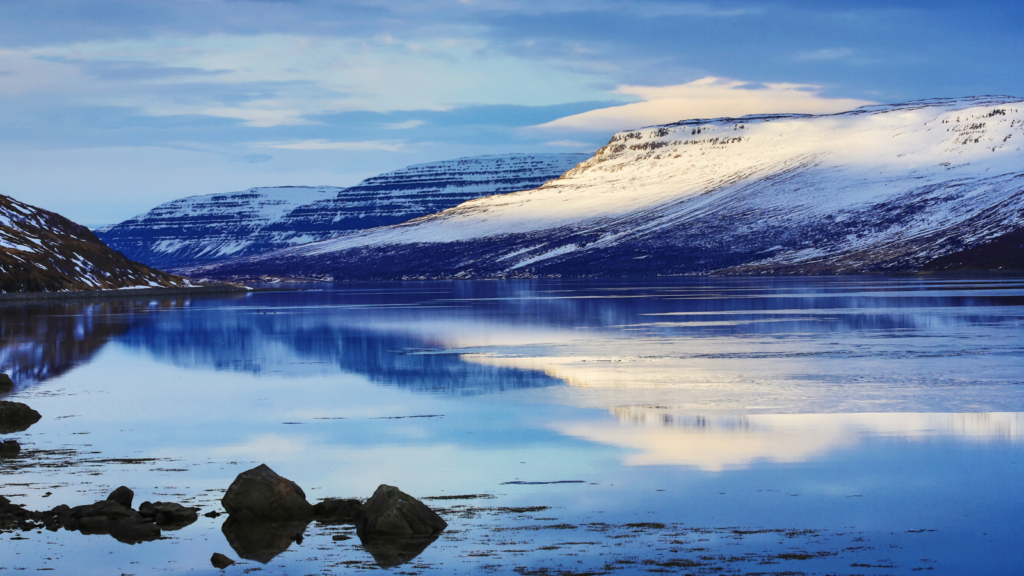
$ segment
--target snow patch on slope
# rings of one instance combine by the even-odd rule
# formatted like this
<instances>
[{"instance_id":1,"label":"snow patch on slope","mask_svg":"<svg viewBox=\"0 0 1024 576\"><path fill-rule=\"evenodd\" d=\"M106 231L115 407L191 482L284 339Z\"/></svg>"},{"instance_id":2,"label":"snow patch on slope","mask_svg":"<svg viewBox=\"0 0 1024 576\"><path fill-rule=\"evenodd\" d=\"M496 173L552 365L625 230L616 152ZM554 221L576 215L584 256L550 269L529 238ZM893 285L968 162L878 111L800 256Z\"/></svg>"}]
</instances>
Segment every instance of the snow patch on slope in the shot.
<instances>
[{"instance_id":1,"label":"snow patch on slope","mask_svg":"<svg viewBox=\"0 0 1024 576\"><path fill-rule=\"evenodd\" d=\"M534 273L589 273L656 271L636 263L665 267L663 273L696 273L742 265L753 271L812 265L835 271L878 269L914 269L931 259L983 239L997 237L1024 225L1024 101L1009 96L927 100L897 105L868 106L847 113L827 115L768 115L688 121L619 133L590 159L539 188L471 200L449 209L401 224L363 231L226 265L223 270L289 269L352 278L363 265L388 278L388 267L403 261L398 277L437 277ZM453 254L479 250L471 259Z\"/></svg>"}]
</instances>

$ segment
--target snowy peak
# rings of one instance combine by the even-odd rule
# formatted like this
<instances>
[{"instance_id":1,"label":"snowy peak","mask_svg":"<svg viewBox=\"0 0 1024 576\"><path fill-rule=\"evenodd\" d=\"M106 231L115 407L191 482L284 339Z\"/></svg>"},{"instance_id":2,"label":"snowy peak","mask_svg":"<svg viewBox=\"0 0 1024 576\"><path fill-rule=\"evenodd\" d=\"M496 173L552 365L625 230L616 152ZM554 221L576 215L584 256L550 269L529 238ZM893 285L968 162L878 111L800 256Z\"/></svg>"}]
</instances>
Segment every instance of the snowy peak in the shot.
<instances>
[{"instance_id":1,"label":"snowy peak","mask_svg":"<svg viewBox=\"0 0 1024 576\"><path fill-rule=\"evenodd\" d=\"M191 285L186 279L157 271L129 260L105 246L86 228L55 214L17 201L9 197L0 195L0 289L3 293L107 289L138 287L179 287Z\"/></svg>"},{"instance_id":2,"label":"snowy peak","mask_svg":"<svg viewBox=\"0 0 1024 576\"><path fill-rule=\"evenodd\" d=\"M931 100L864 108L832 115L779 115L687 121L619 133L590 159L536 189L472 200L456 207L400 225L370 230L208 270L215 274L260 272L332 278L430 278L500 276L696 274L719 272L752 273L844 273L927 269L942 258L1011 234L1024 226L1024 100L1008 96Z\"/></svg>"},{"instance_id":3,"label":"snowy peak","mask_svg":"<svg viewBox=\"0 0 1024 576\"><path fill-rule=\"evenodd\" d=\"M190 197L167 203L125 222L98 230L97 234L112 247L135 259L157 266L172 268L264 252L334 237L352 231L398 223L446 209L468 200L484 196L533 188L559 176L587 157L581 154L511 154L463 159L416 165L370 178L351 188L321 187L254 188L243 192Z\"/></svg>"}]
</instances>

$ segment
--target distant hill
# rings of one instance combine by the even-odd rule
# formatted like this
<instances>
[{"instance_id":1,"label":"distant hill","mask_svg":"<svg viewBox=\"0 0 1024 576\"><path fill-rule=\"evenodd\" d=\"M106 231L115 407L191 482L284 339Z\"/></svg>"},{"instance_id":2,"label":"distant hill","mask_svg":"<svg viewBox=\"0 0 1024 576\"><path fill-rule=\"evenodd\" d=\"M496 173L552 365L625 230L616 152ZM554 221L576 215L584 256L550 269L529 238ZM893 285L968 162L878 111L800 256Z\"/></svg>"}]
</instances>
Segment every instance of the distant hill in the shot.
<instances>
[{"instance_id":1,"label":"distant hill","mask_svg":"<svg viewBox=\"0 0 1024 576\"><path fill-rule=\"evenodd\" d=\"M4 293L72 291L140 287L183 287L191 285L188 280L162 272L132 261L107 247L90 230L54 213L25 204L0 194L0 290Z\"/></svg>"},{"instance_id":2,"label":"distant hill","mask_svg":"<svg viewBox=\"0 0 1024 576\"><path fill-rule=\"evenodd\" d=\"M410 222L195 269L193 273L216 278L262 275L347 280L433 279L437 278L639 276L694 274L836 274L1021 268L1024 224L1024 99L998 96L916 101L903 104L870 106L832 115L769 115L687 121L619 133L595 155L561 177L532 190L480 198Z\"/></svg>"},{"instance_id":3,"label":"distant hill","mask_svg":"<svg viewBox=\"0 0 1024 576\"><path fill-rule=\"evenodd\" d=\"M370 178L351 188L322 187L289 187L255 188L241 192L188 197L164 204L124 222L99 229L95 232L104 242L133 259L166 269L254 254L330 238L352 231L404 222L413 218L441 211L471 199L534 188L563 174L588 157L582 154L509 154L466 158L411 166Z\"/></svg>"}]
</instances>

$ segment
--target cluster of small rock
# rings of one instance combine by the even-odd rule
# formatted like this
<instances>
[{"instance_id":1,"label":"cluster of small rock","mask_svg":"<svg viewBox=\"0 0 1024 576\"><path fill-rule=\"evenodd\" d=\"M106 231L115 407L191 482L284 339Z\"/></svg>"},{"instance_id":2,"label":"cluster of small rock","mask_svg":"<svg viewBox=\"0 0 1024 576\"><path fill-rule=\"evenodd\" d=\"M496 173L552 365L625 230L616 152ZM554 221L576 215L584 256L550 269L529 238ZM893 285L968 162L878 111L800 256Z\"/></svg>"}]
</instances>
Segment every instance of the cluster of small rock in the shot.
<instances>
[{"instance_id":1,"label":"cluster of small rock","mask_svg":"<svg viewBox=\"0 0 1024 576\"><path fill-rule=\"evenodd\" d=\"M143 502L137 511L131 507L135 492L123 486L111 492L107 499L90 504L73 507L60 505L46 511L31 511L0 496L0 530L10 529L29 530L44 528L54 532L62 528L87 534L108 534L120 541L132 544L159 539L163 530L177 530L194 522L198 519L197 509L186 507L176 503L154 502ZM8 401L0 401L0 434L9 434L26 430L41 419L41 415L26 404ZM21 455L21 445L15 440L0 441L0 459ZM0 374L0 393L12 392L14 386L8 374Z\"/></svg>"},{"instance_id":2,"label":"cluster of small rock","mask_svg":"<svg viewBox=\"0 0 1024 576\"><path fill-rule=\"evenodd\" d=\"M108 534L122 542L133 544L155 540L161 537L161 530L177 530L198 520L197 509L175 503L155 502L143 502L137 510L130 508L135 493L123 486L114 491L108 498L91 504L72 507L60 505L48 511L29 511L0 496L0 529L13 529L28 530L44 528L53 532L63 528L69 531L78 531L85 535Z\"/></svg>"},{"instance_id":3,"label":"cluster of small rock","mask_svg":"<svg viewBox=\"0 0 1024 576\"><path fill-rule=\"evenodd\" d=\"M238 475L222 499L222 504L231 518L244 522L261 521L281 522L311 520L330 523L354 523L360 532L369 536L403 536L432 535L442 532L448 524L423 503L393 486L381 485L364 505L355 499L327 499L314 506L309 504L302 489L294 482L280 476L266 465L261 465Z\"/></svg>"},{"instance_id":4,"label":"cluster of small rock","mask_svg":"<svg viewBox=\"0 0 1024 576\"><path fill-rule=\"evenodd\" d=\"M303 531L310 521L331 524L354 524L363 546L382 567L394 566L407 561L422 552L448 526L444 520L423 503L393 486L381 485L365 504L355 499L327 499L315 505L309 504L302 489L294 482L280 476L264 464L238 475L221 501L229 516L222 529L230 545L241 557L266 563L289 547L292 542L301 542ZM220 569L225 557L216 557L211 561Z\"/></svg>"},{"instance_id":5,"label":"cluster of small rock","mask_svg":"<svg viewBox=\"0 0 1024 576\"><path fill-rule=\"evenodd\" d=\"M356 499L326 499L314 505L309 503L303 490L294 482L280 476L263 464L237 475L222 499L222 505L229 516L222 528L228 542L240 557L267 563L295 542L301 543L305 529L311 521L329 524L354 524L363 546L382 567L397 566L417 556L447 528L447 523L426 505L395 487L381 484L365 504ZM85 535L104 534L130 545L160 539L163 531L183 528L198 520L198 508L167 502L144 502L133 510L134 491L122 485L104 500L74 507L59 505L48 511L31 511L0 496L0 530L33 530L37 529L78 531ZM41 415L23 403L0 401L0 435L24 431L41 419ZM20 456L22 447L16 440L0 441L0 458ZM217 552L210 560L216 568L224 569L235 563L231 558ZM13 383L7 375L0 374L0 394L13 391ZM214 518L220 514L212 512L205 515Z\"/></svg>"}]
</instances>

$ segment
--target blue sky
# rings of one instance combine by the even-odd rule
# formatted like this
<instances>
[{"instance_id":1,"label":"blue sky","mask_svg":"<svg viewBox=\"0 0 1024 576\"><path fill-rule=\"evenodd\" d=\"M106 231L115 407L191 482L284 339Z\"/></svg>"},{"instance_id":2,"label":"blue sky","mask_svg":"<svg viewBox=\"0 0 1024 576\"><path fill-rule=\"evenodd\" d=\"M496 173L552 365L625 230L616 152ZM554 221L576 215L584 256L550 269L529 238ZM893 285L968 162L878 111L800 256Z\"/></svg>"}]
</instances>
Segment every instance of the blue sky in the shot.
<instances>
[{"instance_id":1,"label":"blue sky","mask_svg":"<svg viewBox=\"0 0 1024 576\"><path fill-rule=\"evenodd\" d=\"M1024 94L1024 2L877 1L686 2L598 0L547 2L508 0L334 1L318 0L2 0L0 9L0 191L91 226L119 221L173 198L267 185L306 184L349 185L374 174L415 163L491 153L593 151L620 129L687 118L779 111L828 113L867 103L982 94Z\"/></svg>"}]
</instances>

